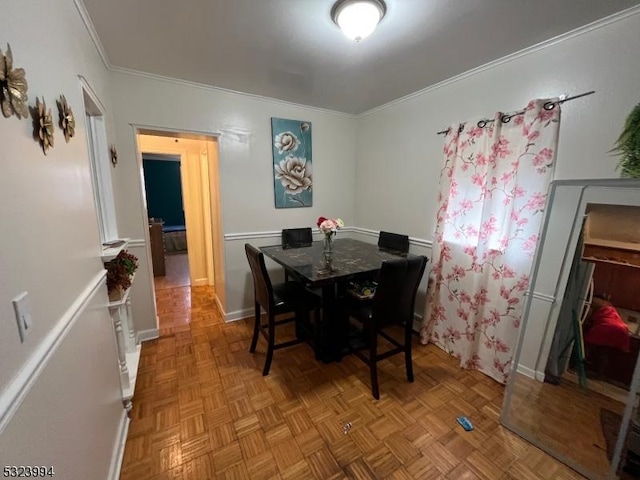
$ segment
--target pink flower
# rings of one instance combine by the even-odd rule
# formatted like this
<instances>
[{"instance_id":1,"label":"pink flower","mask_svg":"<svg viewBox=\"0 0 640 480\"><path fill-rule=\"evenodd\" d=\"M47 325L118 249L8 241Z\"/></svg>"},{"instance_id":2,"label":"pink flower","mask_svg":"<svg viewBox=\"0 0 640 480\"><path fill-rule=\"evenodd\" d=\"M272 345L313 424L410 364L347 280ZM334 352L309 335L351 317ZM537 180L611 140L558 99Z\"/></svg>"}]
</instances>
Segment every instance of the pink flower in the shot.
<instances>
[{"instance_id":1,"label":"pink flower","mask_svg":"<svg viewBox=\"0 0 640 480\"><path fill-rule=\"evenodd\" d=\"M442 246L441 256L445 261L449 261L452 259L450 247L446 244Z\"/></svg>"},{"instance_id":2,"label":"pink flower","mask_svg":"<svg viewBox=\"0 0 640 480\"><path fill-rule=\"evenodd\" d=\"M537 131L531 132L528 136L528 138L529 142L533 142L540 136L540 132L536 130Z\"/></svg>"},{"instance_id":3,"label":"pink flower","mask_svg":"<svg viewBox=\"0 0 640 480\"><path fill-rule=\"evenodd\" d=\"M453 273L455 277L461 278L465 276L466 272L464 268L458 265L455 265L453 268Z\"/></svg>"},{"instance_id":4,"label":"pink flower","mask_svg":"<svg viewBox=\"0 0 640 480\"><path fill-rule=\"evenodd\" d=\"M481 230L479 236L482 239L486 239L492 234L498 231L497 223L497 219L492 215L488 220L482 223Z\"/></svg>"},{"instance_id":5,"label":"pink flower","mask_svg":"<svg viewBox=\"0 0 640 480\"><path fill-rule=\"evenodd\" d=\"M527 254L532 255L535 249L537 242L538 238L537 234L533 234L523 243L522 247L523 251L529 253Z\"/></svg>"},{"instance_id":6,"label":"pink flower","mask_svg":"<svg viewBox=\"0 0 640 480\"><path fill-rule=\"evenodd\" d=\"M483 166L487 164L488 163L488 159L487 158L484 154L480 153L477 153L476 156L476 165L481 166Z\"/></svg>"},{"instance_id":7,"label":"pink flower","mask_svg":"<svg viewBox=\"0 0 640 480\"><path fill-rule=\"evenodd\" d=\"M461 303L471 303L471 298L469 294L465 291L463 290L459 295L459 299Z\"/></svg>"},{"instance_id":8,"label":"pink flower","mask_svg":"<svg viewBox=\"0 0 640 480\"><path fill-rule=\"evenodd\" d=\"M514 278L515 276L515 271L505 265L504 264L501 268L503 277L506 278Z\"/></svg>"},{"instance_id":9,"label":"pink flower","mask_svg":"<svg viewBox=\"0 0 640 480\"><path fill-rule=\"evenodd\" d=\"M549 110L543 109L538 113L537 118L540 122L545 122L552 119L555 115L555 109Z\"/></svg>"},{"instance_id":10,"label":"pink flower","mask_svg":"<svg viewBox=\"0 0 640 480\"><path fill-rule=\"evenodd\" d=\"M484 129L477 126L474 126L476 127L470 129L467 133L467 135L471 138L476 138L482 136L483 132Z\"/></svg>"},{"instance_id":11,"label":"pink flower","mask_svg":"<svg viewBox=\"0 0 640 480\"><path fill-rule=\"evenodd\" d=\"M500 136L497 142L492 145L492 150L493 154L500 158L505 158L513 152L509 148L509 142L504 136Z\"/></svg>"},{"instance_id":12,"label":"pink flower","mask_svg":"<svg viewBox=\"0 0 640 480\"><path fill-rule=\"evenodd\" d=\"M515 288L519 291L523 291L522 292L526 291L529 285L529 279L527 275L522 275L516 284Z\"/></svg>"},{"instance_id":13,"label":"pink flower","mask_svg":"<svg viewBox=\"0 0 640 480\"><path fill-rule=\"evenodd\" d=\"M467 198L460 203L460 205L464 212L473 208L473 202Z\"/></svg>"},{"instance_id":14,"label":"pink flower","mask_svg":"<svg viewBox=\"0 0 640 480\"><path fill-rule=\"evenodd\" d=\"M507 353L510 350L506 343L501 340L499 338L495 339L494 344L495 351L503 353Z\"/></svg>"},{"instance_id":15,"label":"pink flower","mask_svg":"<svg viewBox=\"0 0 640 480\"><path fill-rule=\"evenodd\" d=\"M473 184L480 186L483 186L484 180L484 176L478 173L474 173L471 179Z\"/></svg>"},{"instance_id":16,"label":"pink flower","mask_svg":"<svg viewBox=\"0 0 640 480\"><path fill-rule=\"evenodd\" d=\"M460 340L461 336L460 332L452 327L448 327L445 333L445 338L446 338L451 341L458 340Z\"/></svg>"},{"instance_id":17,"label":"pink flower","mask_svg":"<svg viewBox=\"0 0 640 480\"><path fill-rule=\"evenodd\" d=\"M500 288L500 296L505 299L508 299L510 295L510 292L503 284Z\"/></svg>"},{"instance_id":18,"label":"pink flower","mask_svg":"<svg viewBox=\"0 0 640 480\"><path fill-rule=\"evenodd\" d=\"M516 198L522 197L525 195L526 191L522 186L518 185L516 185L512 190L512 195Z\"/></svg>"},{"instance_id":19,"label":"pink flower","mask_svg":"<svg viewBox=\"0 0 640 480\"><path fill-rule=\"evenodd\" d=\"M539 192L534 192L530 198L525 205L525 208L536 211L544 208L546 201L546 194Z\"/></svg>"},{"instance_id":20,"label":"pink flower","mask_svg":"<svg viewBox=\"0 0 640 480\"><path fill-rule=\"evenodd\" d=\"M469 316L469 312L465 311L463 308L459 307L456 312L459 318L461 318L465 320L465 321L468 320Z\"/></svg>"}]
</instances>

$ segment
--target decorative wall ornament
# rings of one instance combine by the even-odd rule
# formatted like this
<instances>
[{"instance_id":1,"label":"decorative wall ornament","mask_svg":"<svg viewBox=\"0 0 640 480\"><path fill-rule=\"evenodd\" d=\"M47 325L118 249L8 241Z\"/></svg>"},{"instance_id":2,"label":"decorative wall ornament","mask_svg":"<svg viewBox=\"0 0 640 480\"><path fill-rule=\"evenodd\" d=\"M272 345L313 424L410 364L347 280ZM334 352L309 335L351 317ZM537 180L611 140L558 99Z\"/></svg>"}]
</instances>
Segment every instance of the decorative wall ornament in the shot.
<instances>
[{"instance_id":1,"label":"decorative wall ornament","mask_svg":"<svg viewBox=\"0 0 640 480\"><path fill-rule=\"evenodd\" d=\"M115 145L111 145L110 150L110 152L111 162L114 168L117 164L118 162L118 158L117 151Z\"/></svg>"},{"instance_id":2,"label":"decorative wall ornament","mask_svg":"<svg viewBox=\"0 0 640 480\"><path fill-rule=\"evenodd\" d=\"M5 55L0 49L0 107L4 116L8 118L14 113L19 119L28 118L29 112L27 104L28 98L27 94L28 86L23 68L13 68L13 61L11 49L9 44L7 44L7 50Z\"/></svg>"},{"instance_id":3,"label":"decorative wall ornament","mask_svg":"<svg viewBox=\"0 0 640 480\"><path fill-rule=\"evenodd\" d=\"M272 118L272 145L274 168L274 191L276 208L311 207L313 198L312 193L313 182L312 177L312 156L311 133L311 122Z\"/></svg>"},{"instance_id":4,"label":"decorative wall ornament","mask_svg":"<svg viewBox=\"0 0 640 480\"><path fill-rule=\"evenodd\" d=\"M34 128L34 137L40 144L46 156L48 150L54 146L54 124L52 119L51 110L47 110L46 104L43 98L42 102L37 96L36 99L36 107L32 107L32 112Z\"/></svg>"},{"instance_id":5,"label":"decorative wall ornament","mask_svg":"<svg viewBox=\"0 0 640 480\"><path fill-rule=\"evenodd\" d=\"M66 143L68 143L75 133L75 120L74 115L71 108L68 104L64 95L61 95L59 99L55 101L57 105L59 114L59 125L63 132L65 139Z\"/></svg>"}]
</instances>

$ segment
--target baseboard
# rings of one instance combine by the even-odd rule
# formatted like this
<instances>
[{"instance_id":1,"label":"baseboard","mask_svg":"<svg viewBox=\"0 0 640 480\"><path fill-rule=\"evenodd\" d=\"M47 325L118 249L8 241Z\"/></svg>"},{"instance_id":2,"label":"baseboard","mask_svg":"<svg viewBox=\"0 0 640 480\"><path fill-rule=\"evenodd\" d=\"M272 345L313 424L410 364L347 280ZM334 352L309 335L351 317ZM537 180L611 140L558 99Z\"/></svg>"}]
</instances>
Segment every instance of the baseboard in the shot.
<instances>
[{"instance_id":1,"label":"baseboard","mask_svg":"<svg viewBox=\"0 0 640 480\"><path fill-rule=\"evenodd\" d=\"M120 477L121 468L123 459L130 420L125 409L123 409L121 418L115 443L114 445L108 478L110 480L118 480Z\"/></svg>"},{"instance_id":2,"label":"baseboard","mask_svg":"<svg viewBox=\"0 0 640 480\"><path fill-rule=\"evenodd\" d=\"M413 327L413 331L417 333L419 333L422 327L423 319L422 315L416 314L414 313Z\"/></svg>"},{"instance_id":3,"label":"baseboard","mask_svg":"<svg viewBox=\"0 0 640 480\"><path fill-rule=\"evenodd\" d=\"M208 279L206 278L199 278L201 279L196 279L191 282L191 286L197 287L200 286L207 286L208 284Z\"/></svg>"},{"instance_id":4,"label":"baseboard","mask_svg":"<svg viewBox=\"0 0 640 480\"><path fill-rule=\"evenodd\" d=\"M529 368L522 365L518 365L517 370L517 372L529 378L533 379L537 379L539 373L534 370Z\"/></svg>"},{"instance_id":5,"label":"baseboard","mask_svg":"<svg viewBox=\"0 0 640 480\"><path fill-rule=\"evenodd\" d=\"M224 319L226 323L240 320L254 316L254 308L247 308L230 312L224 314Z\"/></svg>"},{"instance_id":6,"label":"baseboard","mask_svg":"<svg viewBox=\"0 0 640 480\"><path fill-rule=\"evenodd\" d=\"M159 330L158 328L154 328L152 329L142 330L138 332L137 331L136 339L136 343L139 343L138 344L142 342L159 338Z\"/></svg>"},{"instance_id":7,"label":"baseboard","mask_svg":"<svg viewBox=\"0 0 640 480\"><path fill-rule=\"evenodd\" d=\"M26 396L33 386L53 355L95 294L102 289L105 281L106 270L102 269L95 277L90 280L85 288L35 349L30 357L23 365L17 374L0 395L0 435L11 420ZM106 289L104 292L106 302Z\"/></svg>"},{"instance_id":8,"label":"baseboard","mask_svg":"<svg viewBox=\"0 0 640 480\"><path fill-rule=\"evenodd\" d=\"M225 314L223 306L218 296L219 295L215 295L215 302L222 318L225 319Z\"/></svg>"}]
</instances>

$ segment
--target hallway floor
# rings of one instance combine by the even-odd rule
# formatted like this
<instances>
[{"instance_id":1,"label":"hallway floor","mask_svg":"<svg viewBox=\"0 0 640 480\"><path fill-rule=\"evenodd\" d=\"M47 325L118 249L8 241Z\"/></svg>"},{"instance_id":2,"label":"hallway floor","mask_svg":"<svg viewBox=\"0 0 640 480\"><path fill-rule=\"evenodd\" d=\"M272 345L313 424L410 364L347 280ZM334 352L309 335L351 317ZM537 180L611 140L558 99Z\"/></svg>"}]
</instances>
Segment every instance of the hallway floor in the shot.
<instances>
[{"instance_id":1,"label":"hallway floor","mask_svg":"<svg viewBox=\"0 0 640 480\"><path fill-rule=\"evenodd\" d=\"M252 328L250 320L225 324L215 305L212 291L204 287L171 289L158 296L158 306L163 315L175 315L178 320L173 330L164 330L160 338L143 344L137 383L121 475L121 480L264 479L372 479L376 478L403 479L574 479L583 478L499 425L499 416L504 388L482 374L459 369L457 360L434 346L416 346L414 360L416 379L412 385L406 381L402 355L380 362L381 399L375 402L370 392L368 367L351 356L339 363L323 364L316 361L312 349L305 344L275 352L270 376L261 376L265 347L261 338L256 355L248 352ZM454 419L461 414L469 417L476 429L465 433ZM342 428L347 422L352 424L347 434Z\"/></svg>"},{"instance_id":2,"label":"hallway floor","mask_svg":"<svg viewBox=\"0 0 640 480\"><path fill-rule=\"evenodd\" d=\"M188 260L188 254L184 253L180 254L164 255L166 275L162 276L154 277L154 287L156 291L161 290L187 286L190 286L190 274Z\"/></svg>"}]
</instances>

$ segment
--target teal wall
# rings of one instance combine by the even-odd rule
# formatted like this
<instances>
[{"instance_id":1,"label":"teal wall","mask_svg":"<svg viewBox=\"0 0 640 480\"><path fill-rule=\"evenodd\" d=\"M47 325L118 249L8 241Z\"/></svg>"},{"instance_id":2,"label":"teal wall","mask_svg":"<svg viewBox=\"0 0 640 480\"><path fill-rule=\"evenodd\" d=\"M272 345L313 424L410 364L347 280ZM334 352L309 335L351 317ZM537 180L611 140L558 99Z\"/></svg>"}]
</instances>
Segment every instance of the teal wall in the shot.
<instances>
[{"instance_id":1,"label":"teal wall","mask_svg":"<svg viewBox=\"0 0 640 480\"><path fill-rule=\"evenodd\" d=\"M143 158L143 162L146 196L148 213L149 217L160 218L164 220L165 225L185 225L180 172L180 162L176 161L153 160Z\"/></svg>"}]
</instances>

